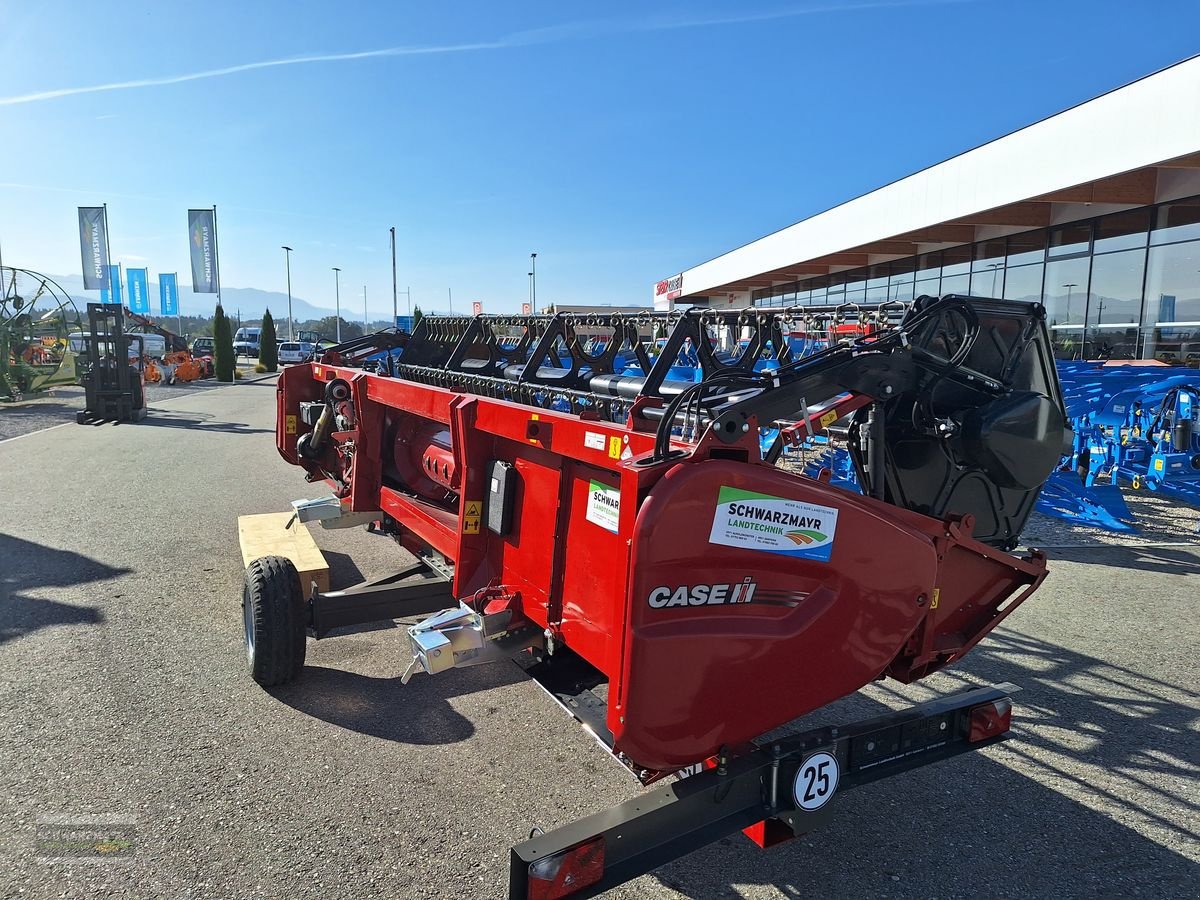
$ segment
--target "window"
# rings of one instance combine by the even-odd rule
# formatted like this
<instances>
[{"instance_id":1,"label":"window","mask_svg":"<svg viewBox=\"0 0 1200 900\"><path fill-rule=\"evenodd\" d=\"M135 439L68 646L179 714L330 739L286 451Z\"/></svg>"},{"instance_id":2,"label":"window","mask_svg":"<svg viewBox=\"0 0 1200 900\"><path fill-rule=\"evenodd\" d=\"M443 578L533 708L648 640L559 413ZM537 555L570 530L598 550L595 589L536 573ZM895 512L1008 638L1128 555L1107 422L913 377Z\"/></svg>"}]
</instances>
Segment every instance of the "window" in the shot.
<instances>
[{"instance_id":1,"label":"window","mask_svg":"<svg viewBox=\"0 0 1200 900\"><path fill-rule=\"evenodd\" d=\"M1016 234L1009 236L1007 244L1007 263L1008 267L1033 263L1039 263L1044 261L1048 235L1044 229Z\"/></svg>"},{"instance_id":2,"label":"window","mask_svg":"<svg viewBox=\"0 0 1200 900\"><path fill-rule=\"evenodd\" d=\"M865 282L861 281L855 281L846 284L844 302L850 302L861 303L865 301Z\"/></svg>"},{"instance_id":3,"label":"window","mask_svg":"<svg viewBox=\"0 0 1200 900\"><path fill-rule=\"evenodd\" d=\"M970 273L964 273L955 275L943 276L941 281L940 292L942 295L951 294L968 294L970 287Z\"/></svg>"},{"instance_id":4,"label":"window","mask_svg":"<svg viewBox=\"0 0 1200 900\"><path fill-rule=\"evenodd\" d=\"M1093 261L1088 303L1087 321L1089 325L1136 324L1140 322L1142 294L1142 284L1146 258L1146 251L1138 249L1097 256Z\"/></svg>"},{"instance_id":5,"label":"window","mask_svg":"<svg viewBox=\"0 0 1200 900\"><path fill-rule=\"evenodd\" d=\"M1001 238L981 242L974 245L972 271L979 272L987 272L997 265L1004 266L1006 247L1006 240Z\"/></svg>"},{"instance_id":6,"label":"window","mask_svg":"<svg viewBox=\"0 0 1200 900\"><path fill-rule=\"evenodd\" d=\"M1150 235L1150 243L1154 245L1200 238L1200 196L1160 206L1157 210L1154 228Z\"/></svg>"},{"instance_id":7,"label":"window","mask_svg":"<svg viewBox=\"0 0 1200 900\"><path fill-rule=\"evenodd\" d=\"M1005 273L1003 299L1031 302L1040 302L1042 298L1042 289L1044 266L1040 263L1032 265L1027 265L1008 268Z\"/></svg>"},{"instance_id":8,"label":"window","mask_svg":"<svg viewBox=\"0 0 1200 900\"><path fill-rule=\"evenodd\" d=\"M917 257L916 278L918 281L923 280L932 280L936 282L941 273L942 256L941 252L933 252L931 253L923 254Z\"/></svg>"},{"instance_id":9,"label":"window","mask_svg":"<svg viewBox=\"0 0 1200 900\"><path fill-rule=\"evenodd\" d=\"M1083 326L1085 317L1087 285L1091 258L1085 256L1047 262L1043 293L1054 349L1059 358L1076 359L1082 356Z\"/></svg>"},{"instance_id":10,"label":"window","mask_svg":"<svg viewBox=\"0 0 1200 900\"><path fill-rule=\"evenodd\" d=\"M943 251L942 270L942 276L955 275L969 272L972 253L972 249L970 245L953 248ZM963 292L967 290L964 285ZM944 287L942 293L946 293Z\"/></svg>"},{"instance_id":11,"label":"window","mask_svg":"<svg viewBox=\"0 0 1200 900\"><path fill-rule=\"evenodd\" d=\"M1051 258L1068 256L1086 253L1090 248L1091 222L1072 224L1051 230L1049 239L1048 254Z\"/></svg>"},{"instance_id":12,"label":"window","mask_svg":"<svg viewBox=\"0 0 1200 900\"><path fill-rule=\"evenodd\" d=\"M1044 287L1044 301L1052 327L1070 324L1083 325L1090 260L1085 257L1047 263Z\"/></svg>"},{"instance_id":13,"label":"window","mask_svg":"<svg viewBox=\"0 0 1200 900\"><path fill-rule=\"evenodd\" d=\"M971 277L970 292L973 296L994 298L1002 296L1004 281L1004 264L1002 259L987 264L986 268L973 272Z\"/></svg>"},{"instance_id":14,"label":"window","mask_svg":"<svg viewBox=\"0 0 1200 900\"><path fill-rule=\"evenodd\" d=\"M1146 282L1146 319L1148 324L1157 321L1191 322L1200 321L1200 241L1152 248L1149 252Z\"/></svg>"},{"instance_id":15,"label":"window","mask_svg":"<svg viewBox=\"0 0 1200 900\"><path fill-rule=\"evenodd\" d=\"M910 264L905 271L891 275L889 279L888 292L888 299L894 301L911 301L914 296L914 276Z\"/></svg>"},{"instance_id":16,"label":"window","mask_svg":"<svg viewBox=\"0 0 1200 900\"><path fill-rule=\"evenodd\" d=\"M1151 218L1151 210L1147 208L1128 211L1100 218L1096 223L1095 229L1094 252L1099 253L1145 247Z\"/></svg>"},{"instance_id":17,"label":"window","mask_svg":"<svg viewBox=\"0 0 1200 900\"><path fill-rule=\"evenodd\" d=\"M1087 311L1087 330L1085 352L1086 358L1136 358L1141 348L1139 340L1142 304L1142 285L1147 253L1143 248L1113 253L1098 255L1093 259Z\"/></svg>"}]
</instances>

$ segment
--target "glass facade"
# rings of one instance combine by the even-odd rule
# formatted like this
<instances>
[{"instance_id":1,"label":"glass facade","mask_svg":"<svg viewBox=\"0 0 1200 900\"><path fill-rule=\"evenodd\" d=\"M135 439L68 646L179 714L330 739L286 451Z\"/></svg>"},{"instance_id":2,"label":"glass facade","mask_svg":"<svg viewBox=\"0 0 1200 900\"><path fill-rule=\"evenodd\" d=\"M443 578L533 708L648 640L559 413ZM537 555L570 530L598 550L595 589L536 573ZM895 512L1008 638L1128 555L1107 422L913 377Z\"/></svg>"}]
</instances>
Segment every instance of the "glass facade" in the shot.
<instances>
[{"instance_id":1,"label":"glass facade","mask_svg":"<svg viewBox=\"0 0 1200 900\"><path fill-rule=\"evenodd\" d=\"M912 300L914 296L955 293L1044 303L1056 353L1066 359L1110 359L1156 358L1169 363L1200 367L1200 196L1043 229L1038 229L864 268L755 291L754 302L762 306L796 306Z\"/></svg>"}]
</instances>

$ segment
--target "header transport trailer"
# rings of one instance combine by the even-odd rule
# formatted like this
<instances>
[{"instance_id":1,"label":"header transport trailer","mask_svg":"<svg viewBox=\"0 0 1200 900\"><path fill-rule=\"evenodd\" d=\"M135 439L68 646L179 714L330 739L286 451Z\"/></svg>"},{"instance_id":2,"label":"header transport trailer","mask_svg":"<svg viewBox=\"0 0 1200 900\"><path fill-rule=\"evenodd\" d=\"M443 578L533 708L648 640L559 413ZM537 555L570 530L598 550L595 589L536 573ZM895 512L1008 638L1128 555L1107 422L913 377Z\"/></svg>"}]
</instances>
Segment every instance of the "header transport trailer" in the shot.
<instances>
[{"instance_id":1,"label":"header transport trailer","mask_svg":"<svg viewBox=\"0 0 1200 900\"><path fill-rule=\"evenodd\" d=\"M741 828L763 847L816 827L836 792L1004 739L1010 726L1012 684L973 690L882 717L759 745L755 738L886 676L910 683L958 660L1038 587L1047 573L1043 553L1010 553L1068 435L1042 307L1037 304L948 296L918 299L901 313L859 310L877 324L810 356L794 359L786 335L810 310L690 311L670 314L453 318L426 316L411 335L387 331L338 345L316 362L286 369L279 378L277 444L283 458L334 489L332 498L296 503L299 518L367 523L413 554L419 563L384 580L330 593L302 583L287 559L266 556L247 567L244 603L250 673L264 686L287 682L302 670L306 640L357 622L407 618L411 676L513 658L645 785L679 775L613 809L527 840L511 849L510 895L541 898L593 895ZM776 466L785 443L802 441L836 422L847 432L863 495ZM697 347L700 380L680 382L665 377L682 346ZM742 336L740 358L718 357L709 338L722 328ZM358 362L384 351L392 361L386 373L365 373ZM666 345L653 360L639 336L665 332ZM643 376L614 371L618 352L637 359ZM788 422L764 453L758 428ZM765 352L777 353L776 368L754 371Z\"/></svg>"}]
</instances>

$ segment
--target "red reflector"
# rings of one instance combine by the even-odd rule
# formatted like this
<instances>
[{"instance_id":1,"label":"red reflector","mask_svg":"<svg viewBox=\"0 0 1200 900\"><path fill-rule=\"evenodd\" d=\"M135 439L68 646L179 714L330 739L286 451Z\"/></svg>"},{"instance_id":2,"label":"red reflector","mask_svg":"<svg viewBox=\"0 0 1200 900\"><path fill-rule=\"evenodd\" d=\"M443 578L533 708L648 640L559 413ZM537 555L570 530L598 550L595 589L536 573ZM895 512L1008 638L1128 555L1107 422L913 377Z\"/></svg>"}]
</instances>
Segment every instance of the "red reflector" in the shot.
<instances>
[{"instance_id":1,"label":"red reflector","mask_svg":"<svg viewBox=\"0 0 1200 900\"><path fill-rule=\"evenodd\" d=\"M1010 698L1006 697L971 708L969 715L969 732L967 738L968 742L978 742L1007 732L1011 728L1012 702Z\"/></svg>"},{"instance_id":2,"label":"red reflector","mask_svg":"<svg viewBox=\"0 0 1200 900\"><path fill-rule=\"evenodd\" d=\"M569 896L601 880L604 872L605 850L604 838L601 837L528 864L528 900L555 900Z\"/></svg>"}]
</instances>

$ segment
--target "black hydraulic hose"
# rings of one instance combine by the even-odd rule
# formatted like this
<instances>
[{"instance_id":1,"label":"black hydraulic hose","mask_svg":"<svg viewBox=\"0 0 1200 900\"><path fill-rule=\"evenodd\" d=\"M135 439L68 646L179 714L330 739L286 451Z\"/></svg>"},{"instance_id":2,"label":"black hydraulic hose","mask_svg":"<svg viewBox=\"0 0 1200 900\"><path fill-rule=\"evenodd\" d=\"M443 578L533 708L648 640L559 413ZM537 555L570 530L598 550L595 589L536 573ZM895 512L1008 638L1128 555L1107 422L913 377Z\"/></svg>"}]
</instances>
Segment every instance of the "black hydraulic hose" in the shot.
<instances>
[{"instance_id":1,"label":"black hydraulic hose","mask_svg":"<svg viewBox=\"0 0 1200 900\"><path fill-rule=\"evenodd\" d=\"M333 430L336 416L336 404L349 399L351 393L349 383L343 379L334 379L327 384L325 391L325 405L312 431L297 441L297 453L309 459L316 459L321 455Z\"/></svg>"}]
</instances>

